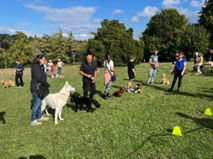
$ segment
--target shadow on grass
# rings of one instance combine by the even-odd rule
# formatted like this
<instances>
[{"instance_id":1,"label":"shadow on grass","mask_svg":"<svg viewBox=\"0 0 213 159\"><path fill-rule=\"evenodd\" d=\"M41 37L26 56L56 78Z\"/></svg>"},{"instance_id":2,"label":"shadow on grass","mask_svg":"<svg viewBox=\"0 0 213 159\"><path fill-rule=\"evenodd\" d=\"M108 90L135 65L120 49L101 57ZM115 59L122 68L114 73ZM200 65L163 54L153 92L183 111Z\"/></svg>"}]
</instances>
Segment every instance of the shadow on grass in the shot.
<instances>
[{"instance_id":1,"label":"shadow on grass","mask_svg":"<svg viewBox=\"0 0 213 159\"><path fill-rule=\"evenodd\" d=\"M167 133L165 134L152 134L150 137L146 138L144 142L137 148L132 152L125 157L126 158L127 158L134 154L135 153L145 145L148 140L149 142L152 138L162 136L170 136L171 134L170 132L169 134Z\"/></svg>"},{"instance_id":2,"label":"shadow on grass","mask_svg":"<svg viewBox=\"0 0 213 159\"><path fill-rule=\"evenodd\" d=\"M197 95L190 93L181 91L179 92L175 90L171 91L169 91L165 88L160 87L155 85L148 85L156 89L161 90L167 93L167 95L182 95L187 96L196 97Z\"/></svg>"},{"instance_id":3,"label":"shadow on grass","mask_svg":"<svg viewBox=\"0 0 213 159\"><path fill-rule=\"evenodd\" d=\"M33 156L29 156L29 159L47 159L41 155L35 155ZM28 159L25 157L20 157L17 159Z\"/></svg>"},{"instance_id":4,"label":"shadow on grass","mask_svg":"<svg viewBox=\"0 0 213 159\"><path fill-rule=\"evenodd\" d=\"M132 155L138 151L139 149L143 148L143 147L146 143L146 142L151 140L152 138L166 136L173 136L172 133L173 130L171 129L164 129L169 133L161 134L149 134L151 135L147 138L145 140L141 145L132 152L125 157L126 158L130 157ZM203 127L201 127L194 129L183 133L182 131L182 134L187 134L198 131L199 130L203 129Z\"/></svg>"},{"instance_id":5,"label":"shadow on grass","mask_svg":"<svg viewBox=\"0 0 213 159\"><path fill-rule=\"evenodd\" d=\"M4 114L5 116L6 112L0 112L0 121L3 121L3 124L6 124L6 122L4 118Z\"/></svg>"},{"instance_id":6,"label":"shadow on grass","mask_svg":"<svg viewBox=\"0 0 213 159\"><path fill-rule=\"evenodd\" d=\"M213 119L205 118L197 118L191 117L185 114L178 112L176 114L187 119L193 120L195 123L201 126L206 128L211 129L213 130Z\"/></svg>"}]
</instances>

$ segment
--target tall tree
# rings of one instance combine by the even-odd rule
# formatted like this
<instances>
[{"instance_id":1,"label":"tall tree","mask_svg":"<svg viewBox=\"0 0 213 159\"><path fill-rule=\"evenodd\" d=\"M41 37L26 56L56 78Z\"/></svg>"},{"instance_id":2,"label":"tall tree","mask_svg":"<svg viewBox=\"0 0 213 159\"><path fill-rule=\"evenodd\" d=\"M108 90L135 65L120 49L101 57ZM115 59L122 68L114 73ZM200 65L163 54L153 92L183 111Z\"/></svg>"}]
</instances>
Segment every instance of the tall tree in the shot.
<instances>
[{"instance_id":1,"label":"tall tree","mask_svg":"<svg viewBox=\"0 0 213 159\"><path fill-rule=\"evenodd\" d=\"M8 56L10 64L14 64L15 63L15 59L18 58L19 58L21 63L26 64L30 63L31 61L32 45L30 45L30 42L27 37L23 32L19 31L15 32L17 33L16 39L14 43L10 48L8 51Z\"/></svg>"},{"instance_id":2,"label":"tall tree","mask_svg":"<svg viewBox=\"0 0 213 159\"><path fill-rule=\"evenodd\" d=\"M106 19L101 23L101 28L98 28L97 33L93 32L92 33L94 36L94 38L88 40L88 53L96 55L98 64L100 65L101 64L102 65L104 57L107 52L110 53L114 60L115 65L126 65L129 60L129 56L131 55L135 55L136 57L135 63L137 63L137 64L141 62L143 58L143 53L144 45L143 41L140 41L134 40L133 35L133 30L132 28L126 29L125 25L117 20L114 20L110 21Z\"/></svg>"},{"instance_id":3,"label":"tall tree","mask_svg":"<svg viewBox=\"0 0 213 159\"><path fill-rule=\"evenodd\" d=\"M159 13L158 13L151 18L147 25L147 27L143 33L141 38L145 43L145 58L148 60L150 56L155 50L159 50L159 61L170 61L174 60L176 52L184 52L187 58L189 59L193 56L194 52L200 51L205 54L206 52L209 41L209 35L203 27L197 27L196 25L188 23L189 19L185 15L181 15L176 9L172 8L168 9L164 9Z\"/></svg>"},{"instance_id":4,"label":"tall tree","mask_svg":"<svg viewBox=\"0 0 213 159\"><path fill-rule=\"evenodd\" d=\"M205 4L204 7L201 8L199 19L198 21L200 25L201 25L205 28L206 28L209 33L211 33L210 42L212 50L213 48L213 0L205 0Z\"/></svg>"},{"instance_id":5,"label":"tall tree","mask_svg":"<svg viewBox=\"0 0 213 159\"><path fill-rule=\"evenodd\" d=\"M70 63L69 62L69 58L67 54L68 47L67 44L67 39L65 38L61 29L60 28L58 33L53 34L53 38L50 39L50 42L52 46L52 49L48 56L50 56L54 59L51 59L56 62L59 58L60 59L64 62Z\"/></svg>"}]
</instances>

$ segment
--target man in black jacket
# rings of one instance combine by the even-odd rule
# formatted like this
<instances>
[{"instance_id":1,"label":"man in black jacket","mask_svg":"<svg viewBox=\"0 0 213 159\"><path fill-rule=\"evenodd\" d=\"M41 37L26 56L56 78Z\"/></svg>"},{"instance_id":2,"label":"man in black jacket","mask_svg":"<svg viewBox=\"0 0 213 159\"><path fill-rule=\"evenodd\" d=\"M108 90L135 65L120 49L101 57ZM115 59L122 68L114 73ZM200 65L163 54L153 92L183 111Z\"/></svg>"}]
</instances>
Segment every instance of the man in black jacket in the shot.
<instances>
[{"instance_id":1,"label":"man in black jacket","mask_svg":"<svg viewBox=\"0 0 213 159\"><path fill-rule=\"evenodd\" d=\"M96 77L97 75L97 71L95 63L92 59L92 55L87 55L87 59L81 66L80 71L79 69L79 74L83 76L82 82L83 80L83 85L84 97L88 97L88 91L90 87L91 92L89 96L90 99L93 99L93 97L96 91L95 84Z\"/></svg>"},{"instance_id":2,"label":"man in black jacket","mask_svg":"<svg viewBox=\"0 0 213 159\"><path fill-rule=\"evenodd\" d=\"M15 79L16 83L16 87L22 88L23 86L23 77L22 79L24 67L23 64L20 63L19 59L16 59L15 63L16 61L16 69L13 73L15 74L16 73ZM18 79L20 79L20 87L19 84Z\"/></svg>"}]
</instances>

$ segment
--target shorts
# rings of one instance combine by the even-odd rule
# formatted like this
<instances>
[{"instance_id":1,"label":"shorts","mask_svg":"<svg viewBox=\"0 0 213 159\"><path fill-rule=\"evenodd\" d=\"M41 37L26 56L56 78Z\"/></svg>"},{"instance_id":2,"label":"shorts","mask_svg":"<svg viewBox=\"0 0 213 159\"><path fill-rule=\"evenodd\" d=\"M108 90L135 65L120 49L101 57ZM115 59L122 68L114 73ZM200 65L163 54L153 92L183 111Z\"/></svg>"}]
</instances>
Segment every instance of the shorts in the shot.
<instances>
[{"instance_id":1,"label":"shorts","mask_svg":"<svg viewBox=\"0 0 213 159\"><path fill-rule=\"evenodd\" d=\"M132 78L128 80L131 82L133 82L134 78Z\"/></svg>"}]
</instances>

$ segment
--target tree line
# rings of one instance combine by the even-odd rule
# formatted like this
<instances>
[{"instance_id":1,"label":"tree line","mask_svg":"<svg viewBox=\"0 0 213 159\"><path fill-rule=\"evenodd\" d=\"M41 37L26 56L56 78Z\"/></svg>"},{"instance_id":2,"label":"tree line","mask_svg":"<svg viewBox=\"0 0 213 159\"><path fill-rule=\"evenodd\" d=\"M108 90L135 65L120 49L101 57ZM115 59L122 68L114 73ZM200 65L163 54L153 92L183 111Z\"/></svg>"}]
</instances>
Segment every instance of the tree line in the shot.
<instances>
[{"instance_id":1,"label":"tree line","mask_svg":"<svg viewBox=\"0 0 213 159\"><path fill-rule=\"evenodd\" d=\"M91 32L95 37L82 41L75 40L72 31L67 33L68 37L64 37L61 29L52 35L45 35L42 37L27 37L22 31L17 31L15 35L4 34L0 34L0 67L14 67L14 60L18 57L23 64L29 64L36 55L40 53L45 54L46 58L56 62L59 58L66 63L71 63L82 62L87 54L91 54L96 55L98 66L102 66L106 53L110 53L115 63L115 65L120 66L126 65L129 60L129 56L133 55L136 56L135 64L139 64L144 59L148 60L150 56L155 50L159 50L159 61L163 61L166 62L174 60L176 52L183 52L189 61L193 57L195 52L202 52L206 58L210 56L209 50L213 48L213 0L205 0L205 5L201 9L199 19L197 23L190 23L190 19L185 16L180 14L177 9L173 8L163 9L154 15L147 24L145 31L140 34L139 40L135 40L133 36L134 28L128 28L117 20L110 20L104 19L101 23L101 28L97 28L97 32Z\"/></svg>"}]
</instances>

